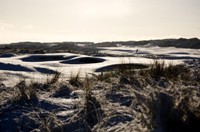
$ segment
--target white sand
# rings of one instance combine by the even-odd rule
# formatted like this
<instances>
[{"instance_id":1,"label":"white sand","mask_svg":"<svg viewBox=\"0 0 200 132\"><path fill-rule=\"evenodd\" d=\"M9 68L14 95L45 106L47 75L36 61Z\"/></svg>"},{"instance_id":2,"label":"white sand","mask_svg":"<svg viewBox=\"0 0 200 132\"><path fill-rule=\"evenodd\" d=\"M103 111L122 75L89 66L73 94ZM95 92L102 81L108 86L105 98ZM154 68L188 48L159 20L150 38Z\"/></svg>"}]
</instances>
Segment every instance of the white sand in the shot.
<instances>
[{"instance_id":1,"label":"white sand","mask_svg":"<svg viewBox=\"0 0 200 132\"><path fill-rule=\"evenodd\" d=\"M7 84L15 84L19 79L20 81L21 77L22 76L27 79L31 79L32 80L41 82L46 81L49 75L39 72L34 68L43 68L47 70L49 69L52 70L61 72L64 79L68 78L72 74L77 74L79 71L82 77L89 73L94 73L95 69L97 69L106 66L115 64L130 63L136 63L149 64L153 62L154 61L153 59L145 58L144 56L152 54L161 54L168 55L176 57L196 57L200 58L200 52L199 50L191 49L187 49L168 47L169 48L151 47L133 47L135 48L127 47L104 47L102 51L99 52L104 53L106 53L118 55L132 55L136 54L135 52L138 48L138 55L135 57L100 57L106 60L105 61L100 63L78 64L67 64L59 63L63 61L64 60L49 61L31 62L23 61L20 59L30 56L34 56L36 55L26 55L7 58L0 58L0 62L6 64L12 64L16 66L17 69L18 65L33 70L33 72L18 71L6 70L2 70L2 66L0 64L0 72L1 76L0 79ZM74 58L77 59L83 57L89 57L87 56L78 54L64 53L54 53L52 54L43 54L39 55L39 53L37 56L45 56L52 55L56 56L61 55L68 57L71 56L78 56ZM170 63L177 64L184 63L182 62L186 59L163 59L166 63L166 64Z\"/></svg>"}]
</instances>

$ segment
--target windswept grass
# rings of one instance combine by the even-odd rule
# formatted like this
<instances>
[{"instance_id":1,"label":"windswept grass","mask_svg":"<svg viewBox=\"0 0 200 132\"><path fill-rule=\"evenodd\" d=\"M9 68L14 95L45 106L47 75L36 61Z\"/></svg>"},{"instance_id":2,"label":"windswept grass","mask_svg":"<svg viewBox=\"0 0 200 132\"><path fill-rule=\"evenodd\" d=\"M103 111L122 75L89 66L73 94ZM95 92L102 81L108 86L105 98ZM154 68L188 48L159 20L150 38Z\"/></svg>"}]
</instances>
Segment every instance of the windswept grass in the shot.
<instances>
[{"instance_id":1,"label":"windswept grass","mask_svg":"<svg viewBox=\"0 0 200 132\"><path fill-rule=\"evenodd\" d=\"M82 86L82 82L80 76L80 70L76 73L78 74L75 74L71 73L71 75L69 79L69 83L73 86L80 87L78 86Z\"/></svg>"},{"instance_id":2,"label":"windswept grass","mask_svg":"<svg viewBox=\"0 0 200 132\"><path fill-rule=\"evenodd\" d=\"M49 78L47 78L47 84L53 84L57 82L58 82L59 78L60 79L61 74L62 73L57 71L54 75L53 73L53 76Z\"/></svg>"},{"instance_id":3,"label":"windswept grass","mask_svg":"<svg viewBox=\"0 0 200 132\"><path fill-rule=\"evenodd\" d=\"M92 91L92 87L91 87L93 82L92 82L93 80L86 75L84 82L84 100L85 98L84 105L84 115L85 121L89 126L89 128L91 128L99 122L100 122L100 118L102 114L102 111L101 106L99 102L93 94Z\"/></svg>"},{"instance_id":4,"label":"windswept grass","mask_svg":"<svg viewBox=\"0 0 200 132\"><path fill-rule=\"evenodd\" d=\"M28 84L24 81L22 81L14 87L15 91L18 95L15 102L11 102L5 107L0 110L0 129L4 127L3 131L9 129L8 122L15 123L14 130L18 130L18 126L20 125L22 131L28 130L33 131L32 126L35 130L46 131L130 131L151 131L155 132L160 131L169 131L173 132L177 131L181 131L185 132L190 131L199 131L200 117L200 96L198 78L199 73L196 69L190 69L183 65L166 65L164 61L156 61L148 68L136 70L130 65L121 65L119 70L118 68L108 72L102 72L97 75L87 76L84 78L80 78L80 71L76 74L72 74L68 81L64 83L58 81L61 74L55 74L48 83L49 87L52 83L53 88L50 90L46 90L42 84L32 83ZM23 128L25 122L27 127ZM15 114L20 112L19 116Z\"/></svg>"},{"instance_id":5,"label":"windswept grass","mask_svg":"<svg viewBox=\"0 0 200 132\"><path fill-rule=\"evenodd\" d=\"M96 81L106 82L110 83L111 82L110 78L114 76L114 73L112 72L102 72L99 74L92 74L92 77L96 79Z\"/></svg>"},{"instance_id":6,"label":"windswept grass","mask_svg":"<svg viewBox=\"0 0 200 132\"><path fill-rule=\"evenodd\" d=\"M164 77L171 80L176 80L183 79L181 80L188 78L186 79L190 79L188 77L189 74L188 73L190 72L188 68L183 65L174 65L171 63L167 65L164 61L160 61L156 60L152 63L154 64L151 64L150 69L146 70L142 70L141 73L141 75L150 75L152 77L157 79L161 77Z\"/></svg>"},{"instance_id":7,"label":"windswept grass","mask_svg":"<svg viewBox=\"0 0 200 132\"><path fill-rule=\"evenodd\" d=\"M157 95L150 99L152 100L148 103L152 105L152 107L149 107L150 114L152 115L152 124L155 131L163 130L166 131L175 132L179 131L184 132L189 132L189 131L193 132L198 131L200 130L200 125L199 127L200 121L200 115L199 102L200 96L194 94L200 93L197 89L189 87L186 87L182 88L178 87L177 90L178 90L175 97L174 95L174 91L176 90L171 89L170 92L158 92L153 94Z\"/></svg>"},{"instance_id":8,"label":"windswept grass","mask_svg":"<svg viewBox=\"0 0 200 132\"><path fill-rule=\"evenodd\" d=\"M21 100L36 100L38 99L37 88L36 88L34 83L28 84L30 85L26 84L26 82L24 81L19 82L16 86L16 88L20 89L19 90L18 99Z\"/></svg>"}]
</instances>

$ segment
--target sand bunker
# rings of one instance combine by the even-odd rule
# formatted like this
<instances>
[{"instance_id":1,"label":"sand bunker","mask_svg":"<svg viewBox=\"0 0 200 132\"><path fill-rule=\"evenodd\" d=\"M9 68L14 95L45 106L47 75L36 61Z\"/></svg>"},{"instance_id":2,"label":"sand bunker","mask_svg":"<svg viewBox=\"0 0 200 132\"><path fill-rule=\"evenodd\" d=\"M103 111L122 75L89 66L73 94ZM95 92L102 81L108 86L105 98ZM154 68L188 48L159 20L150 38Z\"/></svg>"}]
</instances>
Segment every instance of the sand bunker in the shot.
<instances>
[{"instance_id":1,"label":"sand bunker","mask_svg":"<svg viewBox=\"0 0 200 132\"><path fill-rule=\"evenodd\" d=\"M200 59L199 57L185 56L177 56L163 55L158 55L156 56L160 59L174 60L178 60L181 59L179 60L184 59L182 60L189 59Z\"/></svg>"},{"instance_id":2,"label":"sand bunker","mask_svg":"<svg viewBox=\"0 0 200 132\"><path fill-rule=\"evenodd\" d=\"M45 68L37 67L33 67L39 72L45 74L56 74L57 72L53 70Z\"/></svg>"},{"instance_id":3,"label":"sand bunker","mask_svg":"<svg viewBox=\"0 0 200 132\"><path fill-rule=\"evenodd\" d=\"M142 64L114 64L116 65L111 65L99 68L94 71L97 72L104 72L111 71L119 69L144 69L150 67L148 65Z\"/></svg>"},{"instance_id":4,"label":"sand bunker","mask_svg":"<svg viewBox=\"0 0 200 132\"><path fill-rule=\"evenodd\" d=\"M9 64L1 63L0 61L0 70L4 70L15 71L22 71L29 72L33 72L33 70L26 67L19 65Z\"/></svg>"},{"instance_id":5,"label":"sand bunker","mask_svg":"<svg viewBox=\"0 0 200 132\"><path fill-rule=\"evenodd\" d=\"M100 63L105 61L105 59L93 57L80 57L82 58L77 58L65 61L60 62L62 63L67 64L85 64L96 63Z\"/></svg>"},{"instance_id":6,"label":"sand bunker","mask_svg":"<svg viewBox=\"0 0 200 132\"><path fill-rule=\"evenodd\" d=\"M57 72L52 70L51 69L45 68L40 67L28 68L24 66L11 64L7 63L9 64L3 63L0 62L0 70L16 71L29 72L35 72L36 71L40 73L47 74L54 74Z\"/></svg>"},{"instance_id":7,"label":"sand bunker","mask_svg":"<svg viewBox=\"0 0 200 132\"><path fill-rule=\"evenodd\" d=\"M22 61L29 62L37 62L50 61L65 60L67 60L75 57L77 56L71 56L57 55L33 55L31 56L25 57L21 59Z\"/></svg>"},{"instance_id":8,"label":"sand bunker","mask_svg":"<svg viewBox=\"0 0 200 132\"><path fill-rule=\"evenodd\" d=\"M111 51L115 51L126 52L131 53L135 53L135 51L133 50L125 50L121 49L123 50L119 49L115 49Z\"/></svg>"},{"instance_id":9,"label":"sand bunker","mask_svg":"<svg viewBox=\"0 0 200 132\"><path fill-rule=\"evenodd\" d=\"M172 52L168 54L175 54L186 55L191 54L187 52Z\"/></svg>"}]
</instances>

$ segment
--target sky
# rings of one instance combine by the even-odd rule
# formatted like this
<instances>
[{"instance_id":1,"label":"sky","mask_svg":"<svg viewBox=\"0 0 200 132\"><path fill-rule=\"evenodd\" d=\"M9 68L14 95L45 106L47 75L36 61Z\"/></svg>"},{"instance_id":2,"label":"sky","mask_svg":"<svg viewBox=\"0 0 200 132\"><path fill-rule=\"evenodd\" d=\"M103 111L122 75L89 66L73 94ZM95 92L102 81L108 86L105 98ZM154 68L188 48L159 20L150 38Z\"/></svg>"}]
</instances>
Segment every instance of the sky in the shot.
<instances>
[{"instance_id":1,"label":"sky","mask_svg":"<svg viewBox=\"0 0 200 132\"><path fill-rule=\"evenodd\" d=\"M25 41L56 42L69 41L91 41L95 42L110 41L118 41L141 40L156 39L173 38L177 38L181 37L190 38L196 37L200 38L200 0L0 0L0 43L7 43Z\"/></svg>"}]
</instances>

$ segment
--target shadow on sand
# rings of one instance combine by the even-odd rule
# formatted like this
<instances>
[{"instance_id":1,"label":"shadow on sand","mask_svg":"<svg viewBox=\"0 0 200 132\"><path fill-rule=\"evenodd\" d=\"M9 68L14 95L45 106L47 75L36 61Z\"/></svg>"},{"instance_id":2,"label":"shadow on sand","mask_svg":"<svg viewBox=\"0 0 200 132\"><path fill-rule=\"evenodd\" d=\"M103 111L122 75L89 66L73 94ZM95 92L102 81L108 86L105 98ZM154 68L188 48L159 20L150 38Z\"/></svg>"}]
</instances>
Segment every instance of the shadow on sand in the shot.
<instances>
[{"instance_id":1,"label":"shadow on sand","mask_svg":"<svg viewBox=\"0 0 200 132\"><path fill-rule=\"evenodd\" d=\"M25 57L21 59L22 61L29 62L36 62L51 61L66 60L71 59L75 57L78 57L76 56L71 56L57 55L34 55L26 57Z\"/></svg>"},{"instance_id":2,"label":"shadow on sand","mask_svg":"<svg viewBox=\"0 0 200 132\"><path fill-rule=\"evenodd\" d=\"M9 64L1 63L0 61L0 70L16 71L29 72L35 72L35 69L38 73L39 72L43 74L54 74L58 72L55 71L47 68L35 67L34 68L34 69L29 68L19 65Z\"/></svg>"},{"instance_id":3,"label":"shadow on sand","mask_svg":"<svg viewBox=\"0 0 200 132\"><path fill-rule=\"evenodd\" d=\"M56 74L57 72L53 70L45 68L37 67L33 67L39 72L45 74Z\"/></svg>"},{"instance_id":4,"label":"shadow on sand","mask_svg":"<svg viewBox=\"0 0 200 132\"><path fill-rule=\"evenodd\" d=\"M15 71L23 71L28 72L32 72L35 71L26 67L24 67L20 65L9 64L1 63L0 61L0 70L4 70Z\"/></svg>"},{"instance_id":5,"label":"shadow on sand","mask_svg":"<svg viewBox=\"0 0 200 132\"><path fill-rule=\"evenodd\" d=\"M94 57L80 57L82 58L77 58L65 61L60 62L60 63L67 64L87 64L96 63L100 63L105 61L105 59Z\"/></svg>"},{"instance_id":6,"label":"shadow on sand","mask_svg":"<svg viewBox=\"0 0 200 132\"><path fill-rule=\"evenodd\" d=\"M115 65L111 65L99 68L94 71L97 72L104 72L113 71L119 69L142 69L149 68L149 66L144 64L113 64Z\"/></svg>"},{"instance_id":7,"label":"shadow on sand","mask_svg":"<svg viewBox=\"0 0 200 132\"><path fill-rule=\"evenodd\" d=\"M193 59L200 59L199 57L183 56L176 56L162 55L157 55L159 59L164 59L173 60L186 59L184 60Z\"/></svg>"}]
</instances>

